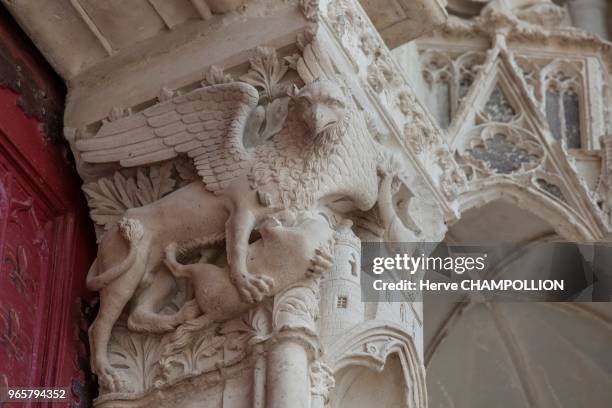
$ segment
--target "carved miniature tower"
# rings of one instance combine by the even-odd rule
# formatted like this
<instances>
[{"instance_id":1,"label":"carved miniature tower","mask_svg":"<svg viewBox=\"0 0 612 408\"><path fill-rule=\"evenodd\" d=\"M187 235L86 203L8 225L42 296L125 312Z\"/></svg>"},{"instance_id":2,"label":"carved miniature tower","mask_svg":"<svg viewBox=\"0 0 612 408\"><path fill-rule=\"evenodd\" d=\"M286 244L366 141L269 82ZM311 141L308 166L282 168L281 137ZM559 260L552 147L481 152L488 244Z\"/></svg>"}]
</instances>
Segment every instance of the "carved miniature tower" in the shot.
<instances>
[{"instance_id":1,"label":"carved miniature tower","mask_svg":"<svg viewBox=\"0 0 612 408\"><path fill-rule=\"evenodd\" d=\"M322 278L320 286L321 299L319 327L319 333L324 344L328 344L339 335L364 320L364 305L361 299L360 276L361 271L360 262L361 251L359 238L351 231L352 222L346 221L338 229L335 235L336 241L334 249L334 265L330 273Z\"/></svg>"}]
</instances>

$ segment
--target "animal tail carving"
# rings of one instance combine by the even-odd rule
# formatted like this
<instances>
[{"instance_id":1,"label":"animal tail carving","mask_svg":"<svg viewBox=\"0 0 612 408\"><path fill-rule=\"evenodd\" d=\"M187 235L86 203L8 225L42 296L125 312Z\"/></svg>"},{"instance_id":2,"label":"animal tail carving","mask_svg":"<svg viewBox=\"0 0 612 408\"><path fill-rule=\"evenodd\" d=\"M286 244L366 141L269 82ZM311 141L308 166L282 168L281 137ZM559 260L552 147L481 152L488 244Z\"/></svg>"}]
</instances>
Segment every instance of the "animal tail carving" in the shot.
<instances>
[{"instance_id":1,"label":"animal tail carving","mask_svg":"<svg viewBox=\"0 0 612 408\"><path fill-rule=\"evenodd\" d=\"M129 251L127 257L117 265L95 276L97 268L96 262L94 262L89 271L86 280L87 288L93 291L98 291L116 279L132 267L137 257L138 245L144 234L144 229L142 223L138 220L126 218L122 218L118 223L119 234L129 243Z\"/></svg>"}]
</instances>

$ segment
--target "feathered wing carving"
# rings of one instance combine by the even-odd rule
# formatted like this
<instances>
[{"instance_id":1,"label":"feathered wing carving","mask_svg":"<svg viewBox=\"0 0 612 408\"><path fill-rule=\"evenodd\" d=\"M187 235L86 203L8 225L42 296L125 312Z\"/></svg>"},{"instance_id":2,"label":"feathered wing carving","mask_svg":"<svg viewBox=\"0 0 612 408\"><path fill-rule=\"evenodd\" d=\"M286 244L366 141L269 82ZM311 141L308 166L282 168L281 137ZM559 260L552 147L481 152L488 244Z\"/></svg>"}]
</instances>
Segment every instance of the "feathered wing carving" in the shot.
<instances>
[{"instance_id":1,"label":"feathered wing carving","mask_svg":"<svg viewBox=\"0 0 612 408\"><path fill-rule=\"evenodd\" d=\"M221 191L236 177L250 167L252 157L243 146L244 125L249 114L257 105L259 97L257 90L249 84L237 82L204 87L155 105L139 113L111 122L105 123L94 138L76 141L76 146L85 162L98 163L118 162L125 167L141 166L173 158L180 154L186 154L193 159L195 165L208 190L215 192Z\"/></svg>"}]
</instances>

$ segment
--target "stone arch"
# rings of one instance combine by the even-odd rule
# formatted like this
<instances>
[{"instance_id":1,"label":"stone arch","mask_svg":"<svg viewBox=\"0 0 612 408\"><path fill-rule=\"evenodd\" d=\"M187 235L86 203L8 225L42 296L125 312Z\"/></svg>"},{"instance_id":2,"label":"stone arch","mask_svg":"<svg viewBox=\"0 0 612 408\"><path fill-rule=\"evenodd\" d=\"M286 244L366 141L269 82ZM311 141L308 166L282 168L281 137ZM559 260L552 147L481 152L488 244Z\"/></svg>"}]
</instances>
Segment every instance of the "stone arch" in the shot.
<instances>
[{"instance_id":1,"label":"stone arch","mask_svg":"<svg viewBox=\"0 0 612 408\"><path fill-rule=\"evenodd\" d=\"M500 199L508 200L519 207L549 222L554 230L564 239L578 241L591 241L600 238L598 234L589 227L579 215L571 209L532 187L520 184L512 180L502 179L500 180L483 180L472 183L469 190L458 197L459 212L463 213L469 209L476 208Z\"/></svg>"},{"instance_id":2,"label":"stone arch","mask_svg":"<svg viewBox=\"0 0 612 408\"><path fill-rule=\"evenodd\" d=\"M404 402L406 406L417 407L425 407L427 399L424 371L418 350L412 337L405 329L396 324L389 322L383 324L379 321L368 321L353 328L329 347L327 353L330 359L328 363L335 375L340 375L348 370L359 368L365 370L364 372L383 372L392 359L397 359L404 381L403 387L405 391Z\"/></svg>"},{"instance_id":3,"label":"stone arch","mask_svg":"<svg viewBox=\"0 0 612 408\"><path fill-rule=\"evenodd\" d=\"M561 60L555 60L542 69L538 93L552 134L555 139L564 141L569 148L579 148L588 146L585 120L586 114L585 109L587 105L585 92L587 87L584 76L579 67L567 61ZM575 119L576 123L572 124Z\"/></svg>"}]
</instances>

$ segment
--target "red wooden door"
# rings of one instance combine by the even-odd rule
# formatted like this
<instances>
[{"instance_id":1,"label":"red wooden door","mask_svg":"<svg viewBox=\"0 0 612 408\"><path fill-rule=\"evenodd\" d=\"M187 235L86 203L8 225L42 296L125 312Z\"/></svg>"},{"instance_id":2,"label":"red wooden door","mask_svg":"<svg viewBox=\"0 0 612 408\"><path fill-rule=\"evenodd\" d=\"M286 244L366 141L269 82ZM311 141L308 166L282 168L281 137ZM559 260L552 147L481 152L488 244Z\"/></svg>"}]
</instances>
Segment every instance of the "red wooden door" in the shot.
<instances>
[{"instance_id":1,"label":"red wooden door","mask_svg":"<svg viewBox=\"0 0 612 408\"><path fill-rule=\"evenodd\" d=\"M87 269L94 255L94 242L78 178L68 158L66 147L53 141L43 129L41 121L25 107L24 103L37 103L35 98L25 102L22 93L47 92L49 80L39 60L33 57L15 32L17 26L0 23L0 73L6 74L0 87L0 386L17 387L39 386L52 387L72 387L72 403L60 403L53 406L88 406L87 396L81 395L85 378L87 350L82 341L85 328L80 311L88 296L84 286ZM15 84L5 77L12 75L11 68L17 71L19 82ZM27 403L25 406L48 406L42 403ZM6 407L23 406L15 403L6 403Z\"/></svg>"}]
</instances>

